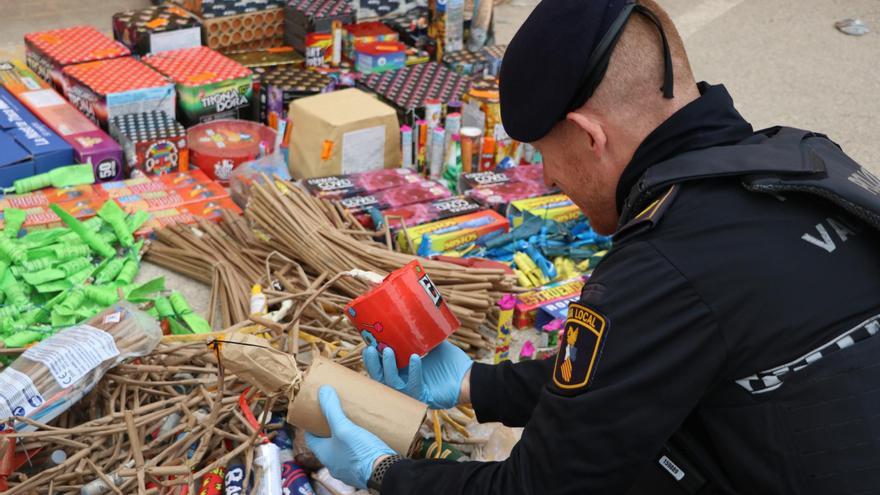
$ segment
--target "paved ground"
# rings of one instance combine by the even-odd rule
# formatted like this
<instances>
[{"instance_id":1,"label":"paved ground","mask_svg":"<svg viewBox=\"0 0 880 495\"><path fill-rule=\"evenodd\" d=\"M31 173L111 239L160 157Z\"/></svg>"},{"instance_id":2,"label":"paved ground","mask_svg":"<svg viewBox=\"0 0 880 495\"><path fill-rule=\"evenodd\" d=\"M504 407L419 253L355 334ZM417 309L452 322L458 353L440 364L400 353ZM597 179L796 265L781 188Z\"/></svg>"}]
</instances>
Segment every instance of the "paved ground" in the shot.
<instances>
[{"instance_id":1,"label":"paved ground","mask_svg":"<svg viewBox=\"0 0 880 495\"><path fill-rule=\"evenodd\" d=\"M674 18L685 39L697 78L715 83L723 82L732 93L742 113L758 128L781 124L810 128L828 134L863 164L880 173L880 125L877 120L880 112L880 4L877 0L659 0ZM0 55L20 52L21 36L27 32L90 22L103 30L109 30L111 13L129 8L148 5L148 0L35 0L25 2L15 0L0 0L0 13L3 17L0 33ZM496 10L498 42L507 42L536 4L537 0L510 0ZM167 285L182 290L197 310L203 311L207 304L207 287L171 274ZM862 38L843 35L833 27L835 21L849 17L860 17L874 30ZM163 273L157 268L147 266L141 273L141 280Z\"/></svg>"}]
</instances>

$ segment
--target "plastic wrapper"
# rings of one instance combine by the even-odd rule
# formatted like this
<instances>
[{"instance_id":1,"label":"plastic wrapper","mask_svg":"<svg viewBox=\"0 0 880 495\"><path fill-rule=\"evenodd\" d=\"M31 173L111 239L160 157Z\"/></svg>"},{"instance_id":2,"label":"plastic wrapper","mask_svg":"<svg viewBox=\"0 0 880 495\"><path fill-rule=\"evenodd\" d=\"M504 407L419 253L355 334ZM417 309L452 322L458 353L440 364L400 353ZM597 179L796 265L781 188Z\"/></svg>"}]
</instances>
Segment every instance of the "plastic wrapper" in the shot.
<instances>
[{"instance_id":1,"label":"plastic wrapper","mask_svg":"<svg viewBox=\"0 0 880 495\"><path fill-rule=\"evenodd\" d=\"M242 208L246 207L253 185L264 182L263 177L276 177L283 180L290 180L290 176L287 161L281 153L275 153L252 161L246 162L234 169L230 176L230 195L234 202Z\"/></svg>"},{"instance_id":2,"label":"plastic wrapper","mask_svg":"<svg viewBox=\"0 0 880 495\"><path fill-rule=\"evenodd\" d=\"M147 355L157 346L163 334L154 318L123 301L100 313L85 323L66 329L28 349L0 374L0 418L7 419L0 427L0 431L13 427L18 431L31 431L37 429L25 423L7 421L15 415L46 423L57 417L78 401L94 387L107 371L127 359Z\"/></svg>"}]
</instances>

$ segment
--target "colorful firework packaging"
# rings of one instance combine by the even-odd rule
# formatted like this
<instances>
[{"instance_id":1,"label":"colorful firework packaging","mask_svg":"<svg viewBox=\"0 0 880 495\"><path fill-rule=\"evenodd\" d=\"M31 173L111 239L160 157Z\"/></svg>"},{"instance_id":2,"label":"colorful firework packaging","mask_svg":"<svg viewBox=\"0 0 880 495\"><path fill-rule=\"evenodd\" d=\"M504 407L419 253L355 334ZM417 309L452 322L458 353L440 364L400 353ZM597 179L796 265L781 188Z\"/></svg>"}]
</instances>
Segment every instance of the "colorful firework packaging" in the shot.
<instances>
[{"instance_id":1,"label":"colorful firework packaging","mask_svg":"<svg viewBox=\"0 0 880 495\"><path fill-rule=\"evenodd\" d=\"M367 344L377 346L381 352L386 346L394 350L398 367L407 367L412 354L425 355L460 327L460 323L418 260L414 260L402 268L389 274L381 283L346 305L344 313L358 330Z\"/></svg>"},{"instance_id":2,"label":"colorful firework packaging","mask_svg":"<svg viewBox=\"0 0 880 495\"><path fill-rule=\"evenodd\" d=\"M202 20L205 43L208 47L223 52L276 48L283 46L284 20L283 8L271 8L269 9L218 17L207 17Z\"/></svg>"},{"instance_id":3,"label":"colorful firework packaging","mask_svg":"<svg viewBox=\"0 0 880 495\"><path fill-rule=\"evenodd\" d=\"M284 38L285 44L292 46L301 53L305 54L307 58L315 58L315 54L307 52L307 34L332 34L328 43L333 44L332 28L334 22L344 25L356 23L356 14L348 0L290 0L285 8L285 34Z\"/></svg>"},{"instance_id":4,"label":"colorful firework packaging","mask_svg":"<svg viewBox=\"0 0 880 495\"><path fill-rule=\"evenodd\" d=\"M32 33L25 35L26 58L28 66L42 78L51 82L56 90L63 93L64 81L61 71L66 66L76 64L121 57L130 55L130 50L120 43L111 39L93 27L87 26L78 26L69 28Z\"/></svg>"},{"instance_id":5,"label":"colorful firework packaging","mask_svg":"<svg viewBox=\"0 0 880 495\"><path fill-rule=\"evenodd\" d=\"M29 111L0 85L0 139L7 143L0 147L0 187L9 187L17 180L50 171L58 167L73 163L73 148L46 126L33 114Z\"/></svg>"},{"instance_id":6,"label":"colorful firework packaging","mask_svg":"<svg viewBox=\"0 0 880 495\"><path fill-rule=\"evenodd\" d=\"M189 153L185 128L166 113L154 111L145 113L131 114L111 119L110 126L111 134L123 147L129 171L139 170L148 175L158 175L187 170L189 166Z\"/></svg>"},{"instance_id":7,"label":"colorful firework packaging","mask_svg":"<svg viewBox=\"0 0 880 495\"><path fill-rule=\"evenodd\" d=\"M254 122L238 120L220 120L195 126L188 130L187 138L190 150L190 160L193 165L201 169L212 179L226 184L233 170L240 164L274 152L276 136L275 131L263 125Z\"/></svg>"},{"instance_id":8,"label":"colorful firework packaging","mask_svg":"<svg viewBox=\"0 0 880 495\"><path fill-rule=\"evenodd\" d=\"M465 247L485 238L507 232L510 224L506 218L492 210L486 210L429 223L399 231L397 237L398 248L403 251L422 256L430 256Z\"/></svg>"},{"instance_id":9,"label":"colorful firework packaging","mask_svg":"<svg viewBox=\"0 0 880 495\"><path fill-rule=\"evenodd\" d=\"M487 47L475 52L465 50L445 53L443 57L443 63L452 70L463 75L474 76L481 76L485 75L497 77L504 52L506 49L506 45L496 45L491 47Z\"/></svg>"},{"instance_id":10,"label":"colorful firework packaging","mask_svg":"<svg viewBox=\"0 0 880 495\"><path fill-rule=\"evenodd\" d=\"M177 118L187 127L200 123L225 118L240 118L249 116L253 95L251 70L207 47L197 47L188 49L165 52L145 57L144 62L171 79L176 84L178 109Z\"/></svg>"},{"instance_id":11,"label":"colorful firework packaging","mask_svg":"<svg viewBox=\"0 0 880 495\"><path fill-rule=\"evenodd\" d=\"M418 182L394 188L378 191L373 193L346 197L339 200L342 206L356 214L366 213L367 222L371 221L368 212L371 208L386 209L451 197L451 193L447 187L438 181L422 180Z\"/></svg>"},{"instance_id":12,"label":"colorful firework packaging","mask_svg":"<svg viewBox=\"0 0 880 495\"><path fill-rule=\"evenodd\" d=\"M110 118L128 114L155 111L161 111L173 116L175 112L175 88L162 75L139 61L129 57L78 64L64 68L63 75L66 81L65 87L68 100L95 123L107 131Z\"/></svg>"},{"instance_id":13,"label":"colorful firework packaging","mask_svg":"<svg viewBox=\"0 0 880 495\"><path fill-rule=\"evenodd\" d=\"M344 26L345 33L344 42L344 56L353 62L355 59L357 45L376 42L388 42L399 41L399 34L381 22L377 21L371 21L369 22L361 22Z\"/></svg>"},{"instance_id":14,"label":"colorful firework packaging","mask_svg":"<svg viewBox=\"0 0 880 495\"><path fill-rule=\"evenodd\" d=\"M285 4L285 0L200 0L192 7L198 7L197 11L202 17L207 18L221 17L249 13L258 12L273 8L283 7Z\"/></svg>"},{"instance_id":15,"label":"colorful firework packaging","mask_svg":"<svg viewBox=\"0 0 880 495\"><path fill-rule=\"evenodd\" d=\"M377 230L383 228L386 222L394 233L401 229L458 216L466 215L482 210L483 206L468 198L459 196L454 197L381 210L375 208L370 210L371 217Z\"/></svg>"},{"instance_id":16,"label":"colorful firework packaging","mask_svg":"<svg viewBox=\"0 0 880 495\"><path fill-rule=\"evenodd\" d=\"M367 194L420 182L423 180L414 170L405 168L395 168L391 169L383 169L359 173L303 179L303 186L314 196L329 199L338 199L351 196Z\"/></svg>"},{"instance_id":17,"label":"colorful firework packaging","mask_svg":"<svg viewBox=\"0 0 880 495\"><path fill-rule=\"evenodd\" d=\"M439 48L437 52L438 58L441 58L441 54L463 50L464 44L464 0L429 0L429 5L431 17L431 22L428 33L438 41Z\"/></svg>"},{"instance_id":18,"label":"colorful firework packaging","mask_svg":"<svg viewBox=\"0 0 880 495\"><path fill-rule=\"evenodd\" d=\"M361 73L366 74L370 74L381 73L402 68L406 65L407 47L402 43L395 41L389 41L387 42L375 42L359 44L355 49L356 53L356 70Z\"/></svg>"},{"instance_id":19,"label":"colorful firework packaging","mask_svg":"<svg viewBox=\"0 0 880 495\"><path fill-rule=\"evenodd\" d=\"M113 19L113 28L114 38L130 49L132 53L143 56L152 53L195 47L202 44L202 29L200 21L181 8L173 5L162 5L139 10L132 10L114 14Z\"/></svg>"},{"instance_id":20,"label":"colorful firework packaging","mask_svg":"<svg viewBox=\"0 0 880 495\"><path fill-rule=\"evenodd\" d=\"M511 202L519 199L554 194L560 191L555 188L549 187L542 183L532 182L510 182L481 187L467 191L467 195L486 207L506 214L508 206Z\"/></svg>"},{"instance_id":21,"label":"colorful firework packaging","mask_svg":"<svg viewBox=\"0 0 880 495\"><path fill-rule=\"evenodd\" d=\"M434 61L380 74L373 74L362 79L360 83L362 87L375 93L395 107L401 112L409 116L408 120L412 120L415 110L424 107L427 100L438 100L443 103L461 99L468 87L470 81L463 76L453 72Z\"/></svg>"},{"instance_id":22,"label":"colorful firework packaging","mask_svg":"<svg viewBox=\"0 0 880 495\"><path fill-rule=\"evenodd\" d=\"M274 115L274 119L286 119L290 102L303 97L328 92L334 89L333 81L329 76L292 65L286 65L271 69L260 76L261 96L265 93L265 110L260 114L266 116L266 122L270 122L270 115Z\"/></svg>"},{"instance_id":23,"label":"colorful firework packaging","mask_svg":"<svg viewBox=\"0 0 880 495\"><path fill-rule=\"evenodd\" d=\"M10 62L0 62L0 83L48 127L74 148L74 162L93 164L96 179L100 181L116 180L122 177L124 165L121 148L114 140L80 112L34 73L18 60Z\"/></svg>"}]
</instances>

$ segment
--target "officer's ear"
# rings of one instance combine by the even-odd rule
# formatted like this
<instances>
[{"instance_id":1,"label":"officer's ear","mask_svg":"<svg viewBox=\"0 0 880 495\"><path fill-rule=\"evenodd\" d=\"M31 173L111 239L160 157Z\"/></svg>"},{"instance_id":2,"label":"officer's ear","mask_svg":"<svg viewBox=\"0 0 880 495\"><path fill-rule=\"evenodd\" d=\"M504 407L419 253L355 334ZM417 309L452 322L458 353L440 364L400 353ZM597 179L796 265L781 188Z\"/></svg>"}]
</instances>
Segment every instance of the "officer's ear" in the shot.
<instances>
[{"instance_id":1,"label":"officer's ear","mask_svg":"<svg viewBox=\"0 0 880 495\"><path fill-rule=\"evenodd\" d=\"M582 133L586 134L588 146L596 159L600 159L604 154L607 141L607 137L603 128L599 121L589 116L579 112L571 112L567 114L566 119L582 131Z\"/></svg>"}]
</instances>

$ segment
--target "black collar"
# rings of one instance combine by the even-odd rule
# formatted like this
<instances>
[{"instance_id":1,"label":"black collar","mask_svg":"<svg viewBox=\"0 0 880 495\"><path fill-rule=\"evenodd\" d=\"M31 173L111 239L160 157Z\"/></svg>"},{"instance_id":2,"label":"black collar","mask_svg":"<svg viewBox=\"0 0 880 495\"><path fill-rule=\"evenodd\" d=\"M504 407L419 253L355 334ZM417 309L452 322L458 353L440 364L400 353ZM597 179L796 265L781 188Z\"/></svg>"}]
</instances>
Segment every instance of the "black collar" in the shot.
<instances>
[{"instance_id":1,"label":"black collar","mask_svg":"<svg viewBox=\"0 0 880 495\"><path fill-rule=\"evenodd\" d=\"M698 86L701 96L675 113L648 135L636 151L621 176L616 191L616 202L618 214L622 212L624 202L637 181L651 166L685 152L737 143L753 135L753 128L735 109L732 98L723 85L710 85L702 81Z\"/></svg>"}]
</instances>

